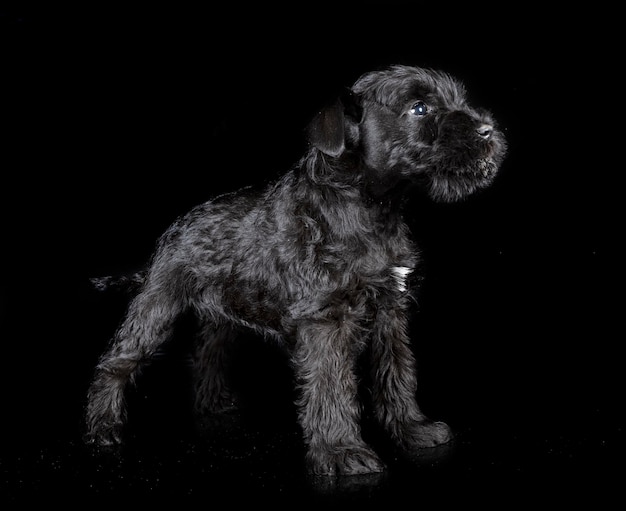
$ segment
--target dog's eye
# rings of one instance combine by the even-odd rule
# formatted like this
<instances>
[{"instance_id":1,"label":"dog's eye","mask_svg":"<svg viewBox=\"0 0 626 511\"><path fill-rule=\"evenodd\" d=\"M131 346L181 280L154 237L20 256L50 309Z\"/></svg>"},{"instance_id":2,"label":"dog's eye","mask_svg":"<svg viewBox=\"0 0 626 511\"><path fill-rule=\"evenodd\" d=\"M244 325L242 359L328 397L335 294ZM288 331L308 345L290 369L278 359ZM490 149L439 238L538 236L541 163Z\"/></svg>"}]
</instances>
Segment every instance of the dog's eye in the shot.
<instances>
[{"instance_id":1,"label":"dog's eye","mask_svg":"<svg viewBox=\"0 0 626 511\"><path fill-rule=\"evenodd\" d=\"M413 104L409 111L412 114L418 116L422 116L426 114L428 110L428 108L426 104L422 101L417 101L417 102Z\"/></svg>"}]
</instances>

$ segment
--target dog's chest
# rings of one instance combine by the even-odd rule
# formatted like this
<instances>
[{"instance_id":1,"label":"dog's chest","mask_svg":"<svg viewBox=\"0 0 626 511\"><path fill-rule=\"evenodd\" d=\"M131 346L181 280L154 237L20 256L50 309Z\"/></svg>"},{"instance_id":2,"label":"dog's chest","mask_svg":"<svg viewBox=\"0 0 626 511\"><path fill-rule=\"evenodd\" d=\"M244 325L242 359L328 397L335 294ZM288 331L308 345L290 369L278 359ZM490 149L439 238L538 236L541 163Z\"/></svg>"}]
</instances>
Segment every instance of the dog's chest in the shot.
<instances>
[{"instance_id":1,"label":"dog's chest","mask_svg":"<svg viewBox=\"0 0 626 511\"><path fill-rule=\"evenodd\" d=\"M396 292L405 293L409 287L409 278L417 265L418 261L418 254L413 244L403 228L399 228L394 234L373 231L357 240L346 243L343 247L344 253L338 268L339 273L352 274L356 287L371 290L375 289L374 296L391 292L394 296Z\"/></svg>"},{"instance_id":2,"label":"dog's chest","mask_svg":"<svg viewBox=\"0 0 626 511\"><path fill-rule=\"evenodd\" d=\"M405 292L408 287L407 281L409 276L413 270L412 268L405 266L391 266L391 272L395 280L396 285L397 289L401 292Z\"/></svg>"},{"instance_id":3,"label":"dog's chest","mask_svg":"<svg viewBox=\"0 0 626 511\"><path fill-rule=\"evenodd\" d=\"M411 250L411 246L405 239L399 244L377 244L373 242L357 264L353 266L353 280L357 288L375 289L374 296L380 296L380 293L386 294L390 292L394 295L398 292L405 293L409 287L409 279L417 264L417 258L415 252ZM345 269L349 272L349 267Z\"/></svg>"}]
</instances>

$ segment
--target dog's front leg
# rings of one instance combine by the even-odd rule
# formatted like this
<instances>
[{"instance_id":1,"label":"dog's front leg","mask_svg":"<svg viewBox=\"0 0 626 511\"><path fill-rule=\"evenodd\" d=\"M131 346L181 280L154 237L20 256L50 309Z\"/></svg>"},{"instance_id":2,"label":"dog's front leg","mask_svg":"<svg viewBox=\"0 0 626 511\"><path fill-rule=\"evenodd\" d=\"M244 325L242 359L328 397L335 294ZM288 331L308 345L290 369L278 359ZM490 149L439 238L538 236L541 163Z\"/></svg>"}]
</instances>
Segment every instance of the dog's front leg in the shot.
<instances>
[{"instance_id":1,"label":"dog's front leg","mask_svg":"<svg viewBox=\"0 0 626 511\"><path fill-rule=\"evenodd\" d=\"M402 448L409 450L418 448L431 447L448 442L452 437L450 429L445 423L431 421L421 411L416 400L417 381L415 360L410 345L406 316L400 308L388 309L380 308L378 312L376 325L372 342L372 370L374 407L377 418Z\"/></svg>"},{"instance_id":2,"label":"dog's front leg","mask_svg":"<svg viewBox=\"0 0 626 511\"><path fill-rule=\"evenodd\" d=\"M334 321L310 323L299 327L293 360L301 394L298 401L300 422L307 447L306 457L309 470L316 474L328 475L339 474L361 474L383 471L384 465L374 451L365 444L360 434L360 408L357 396L357 379L355 373L357 350L355 344L355 325L342 319Z\"/></svg>"}]
</instances>

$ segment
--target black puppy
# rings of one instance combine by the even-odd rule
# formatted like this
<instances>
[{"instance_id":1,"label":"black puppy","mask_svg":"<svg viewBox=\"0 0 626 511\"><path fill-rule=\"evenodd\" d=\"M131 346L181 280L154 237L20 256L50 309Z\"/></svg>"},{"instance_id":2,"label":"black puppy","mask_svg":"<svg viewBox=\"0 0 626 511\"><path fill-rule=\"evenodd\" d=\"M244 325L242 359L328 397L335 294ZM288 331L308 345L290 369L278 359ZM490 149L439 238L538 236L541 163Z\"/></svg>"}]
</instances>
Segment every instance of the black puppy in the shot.
<instances>
[{"instance_id":1,"label":"black puppy","mask_svg":"<svg viewBox=\"0 0 626 511\"><path fill-rule=\"evenodd\" d=\"M195 365L197 372L197 407L204 412L217 412L229 407L232 401L224 375L226 348L239 329L246 328L275 338L289 349L299 391L298 406L310 470L317 474L359 474L384 470L379 456L361 439L356 367L357 357L367 349L371 365L373 406L378 420L401 447L408 450L436 446L452 439L448 425L427 419L417 405L415 363L407 333L408 277L419 260L400 212L402 200L411 183L423 186L434 200L455 201L491 183L505 155L505 140L488 113L468 106L462 85L444 72L397 65L388 69L364 74L353 86L347 98L319 112L308 129L310 148L294 168L261 193L241 191L203 203L180 218L162 235L146 273L132 277L139 286L124 320L99 364L88 394L87 437L100 445L119 444L125 416L124 393L140 367L172 334L178 317L191 311L200 323Z\"/></svg>"}]
</instances>

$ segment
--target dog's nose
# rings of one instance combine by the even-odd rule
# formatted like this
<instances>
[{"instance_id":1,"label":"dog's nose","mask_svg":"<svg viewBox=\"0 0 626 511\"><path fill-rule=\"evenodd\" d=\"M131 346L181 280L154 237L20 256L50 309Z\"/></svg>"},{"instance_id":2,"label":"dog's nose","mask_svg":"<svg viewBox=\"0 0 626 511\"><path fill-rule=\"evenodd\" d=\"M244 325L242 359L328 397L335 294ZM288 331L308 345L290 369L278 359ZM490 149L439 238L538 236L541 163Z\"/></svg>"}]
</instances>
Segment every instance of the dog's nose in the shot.
<instances>
[{"instance_id":1,"label":"dog's nose","mask_svg":"<svg viewBox=\"0 0 626 511\"><path fill-rule=\"evenodd\" d=\"M478 127L476 131L480 137L486 140L490 138L493 131L493 126L489 124L483 124Z\"/></svg>"}]
</instances>

